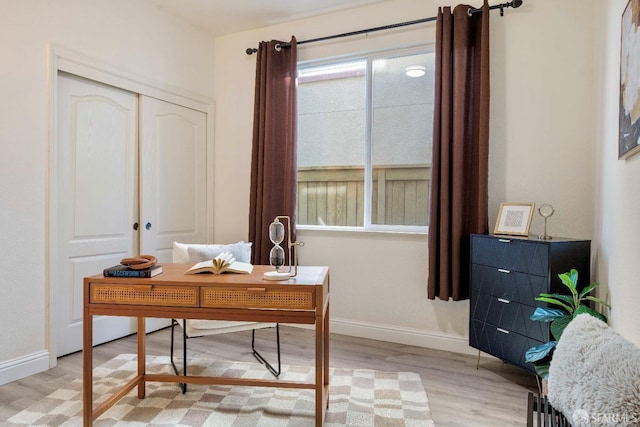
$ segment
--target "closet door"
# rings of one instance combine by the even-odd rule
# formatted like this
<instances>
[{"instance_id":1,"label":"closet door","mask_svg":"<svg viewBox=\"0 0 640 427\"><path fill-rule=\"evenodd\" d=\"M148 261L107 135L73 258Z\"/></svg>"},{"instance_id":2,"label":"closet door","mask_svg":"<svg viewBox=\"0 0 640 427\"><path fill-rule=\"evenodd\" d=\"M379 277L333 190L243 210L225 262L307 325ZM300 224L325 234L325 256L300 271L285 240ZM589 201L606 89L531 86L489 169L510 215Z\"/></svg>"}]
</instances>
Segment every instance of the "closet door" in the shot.
<instances>
[{"instance_id":1,"label":"closet door","mask_svg":"<svg viewBox=\"0 0 640 427\"><path fill-rule=\"evenodd\" d=\"M172 246L174 241L189 243L206 243L206 203L207 199L206 182L206 113L141 95L140 100L140 128L141 159L140 190L141 252L154 254L163 262L172 262Z\"/></svg>"},{"instance_id":2,"label":"closet door","mask_svg":"<svg viewBox=\"0 0 640 427\"><path fill-rule=\"evenodd\" d=\"M123 257L138 253L139 242L138 233L132 228L138 217L137 95L129 92L60 72L58 79L57 108L57 142L53 164L56 193L56 217L51 232L56 246L57 260L51 267L54 272L51 297L56 321L58 356L77 351L82 348L83 277L101 272L104 267L118 264ZM123 317L94 317L94 345L133 333L136 325L134 319Z\"/></svg>"},{"instance_id":3,"label":"closet door","mask_svg":"<svg viewBox=\"0 0 640 427\"><path fill-rule=\"evenodd\" d=\"M153 254L162 262L172 262L172 241L195 243L206 241L206 114L201 112L61 72L58 79L58 134L55 160L52 167L56 168L56 229L51 231L52 241L56 242L57 261L53 267L52 295L57 325L57 357L82 349L83 277L99 273L106 267L118 264L122 258L139 254ZM135 319L123 317L94 317L94 345L128 335L136 330ZM168 319L147 319L146 328L148 332L170 325Z\"/></svg>"}]
</instances>

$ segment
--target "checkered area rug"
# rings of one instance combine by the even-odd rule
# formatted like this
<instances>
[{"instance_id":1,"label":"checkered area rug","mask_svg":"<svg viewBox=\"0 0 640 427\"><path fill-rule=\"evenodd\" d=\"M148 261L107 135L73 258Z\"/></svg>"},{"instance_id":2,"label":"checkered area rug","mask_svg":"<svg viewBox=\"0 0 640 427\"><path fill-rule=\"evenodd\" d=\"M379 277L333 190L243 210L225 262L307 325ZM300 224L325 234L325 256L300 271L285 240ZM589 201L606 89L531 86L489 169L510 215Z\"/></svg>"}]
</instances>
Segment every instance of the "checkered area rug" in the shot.
<instances>
[{"instance_id":1,"label":"checkered area rug","mask_svg":"<svg viewBox=\"0 0 640 427\"><path fill-rule=\"evenodd\" d=\"M210 386L189 384L187 393L183 395L177 384L148 382L146 386L146 399L139 400L135 388L94 422L94 427L118 426L192 427L210 426L220 427L301 427L314 425L314 392L309 390L238 386ZM330 373L329 406L324 426L433 427L427 396L418 374L407 372L385 372L362 369L332 369ZM0 426L82 426L82 381L77 379L67 386L52 393L41 401L12 417ZM94 369L94 407L106 399L137 372L137 357L126 353ZM204 375L249 378L273 378L259 363L231 362L195 358L190 360L189 371L190 375ZM314 368L306 367L282 366L281 380L313 382ZM147 356L147 373L172 373L169 358L164 356Z\"/></svg>"}]
</instances>

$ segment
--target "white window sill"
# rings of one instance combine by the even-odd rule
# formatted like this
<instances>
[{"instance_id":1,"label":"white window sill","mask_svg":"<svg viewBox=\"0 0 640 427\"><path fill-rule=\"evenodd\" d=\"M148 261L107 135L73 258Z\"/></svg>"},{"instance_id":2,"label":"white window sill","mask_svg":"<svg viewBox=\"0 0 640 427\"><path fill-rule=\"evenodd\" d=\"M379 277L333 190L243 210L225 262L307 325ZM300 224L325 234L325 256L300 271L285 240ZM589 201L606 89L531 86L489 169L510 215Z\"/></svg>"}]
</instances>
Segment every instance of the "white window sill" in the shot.
<instances>
[{"instance_id":1,"label":"white window sill","mask_svg":"<svg viewBox=\"0 0 640 427\"><path fill-rule=\"evenodd\" d=\"M426 236L428 235L428 231L426 227L404 227L400 226L395 229L391 229L386 227L374 228L353 227L343 226L325 226L303 225L296 225L296 230L305 232L309 231L314 232L333 232L361 234L374 234L397 235L407 235Z\"/></svg>"}]
</instances>

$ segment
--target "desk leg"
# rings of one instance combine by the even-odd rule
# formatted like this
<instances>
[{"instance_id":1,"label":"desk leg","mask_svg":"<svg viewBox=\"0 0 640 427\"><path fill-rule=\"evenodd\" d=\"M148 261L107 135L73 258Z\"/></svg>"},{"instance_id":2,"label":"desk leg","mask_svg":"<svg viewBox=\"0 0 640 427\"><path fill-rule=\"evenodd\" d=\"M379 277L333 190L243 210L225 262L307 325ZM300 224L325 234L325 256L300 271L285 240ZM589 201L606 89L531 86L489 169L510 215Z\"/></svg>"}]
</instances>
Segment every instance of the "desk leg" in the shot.
<instances>
[{"instance_id":1,"label":"desk leg","mask_svg":"<svg viewBox=\"0 0 640 427\"><path fill-rule=\"evenodd\" d=\"M85 308L83 320L83 423L84 427L92 426L93 416L93 396L92 387L93 383L92 372L92 343L93 327L92 323L93 317Z\"/></svg>"},{"instance_id":2,"label":"desk leg","mask_svg":"<svg viewBox=\"0 0 640 427\"><path fill-rule=\"evenodd\" d=\"M145 328L145 317L138 317L137 347L138 353L138 375L142 377L141 381L138 385L138 398L141 399L145 398L146 390L145 373L146 375L146 350L145 345L146 341Z\"/></svg>"},{"instance_id":3,"label":"desk leg","mask_svg":"<svg viewBox=\"0 0 640 427\"><path fill-rule=\"evenodd\" d=\"M330 375L329 370L329 355L330 351L329 347L330 343L330 331L329 327L330 321L330 312L329 307L330 305L328 301L327 304L326 311L324 315L324 329L323 333L324 345L324 379L323 384L328 393L326 393L327 397L326 408L328 408L329 404L328 392L329 384L329 379Z\"/></svg>"},{"instance_id":4,"label":"desk leg","mask_svg":"<svg viewBox=\"0 0 640 427\"><path fill-rule=\"evenodd\" d=\"M315 350L315 415L316 427L321 427L323 424L323 393L324 371L324 351L323 347L324 341L323 335L324 319L322 315L316 317L316 323L315 327L316 331Z\"/></svg>"},{"instance_id":5,"label":"desk leg","mask_svg":"<svg viewBox=\"0 0 640 427\"><path fill-rule=\"evenodd\" d=\"M320 309L320 313L316 318L315 363L315 418L317 427L321 427L324 422L325 411L328 406L329 360L328 355L328 343L329 339L328 332L328 303L325 310Z\"/></svg>"}]
</instances>

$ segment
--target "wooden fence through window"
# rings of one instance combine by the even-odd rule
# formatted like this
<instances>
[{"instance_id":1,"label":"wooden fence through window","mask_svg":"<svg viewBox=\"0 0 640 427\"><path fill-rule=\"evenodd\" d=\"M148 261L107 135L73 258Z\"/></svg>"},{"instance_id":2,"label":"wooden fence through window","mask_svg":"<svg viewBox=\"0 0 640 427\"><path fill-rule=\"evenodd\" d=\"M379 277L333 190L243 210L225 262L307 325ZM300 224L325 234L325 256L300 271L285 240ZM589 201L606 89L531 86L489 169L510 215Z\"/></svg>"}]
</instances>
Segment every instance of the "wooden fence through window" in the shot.
<instances>
[{"instance_id":1,"label":"wooden fence through window","mask_svg":"<svg viewBox=\"0 0 640 427\"><path fill-rule=\"evenodd\" d=\"M353 226L363 226L364 216L364 169L360 167L328 167L324 168L298 168L298 198L297 223L301 225ZM429 188L431 172L430 166L395 166L373 168L372 203L372 224L423 226L428 225Z\"/></svg>"}]
</instances>

